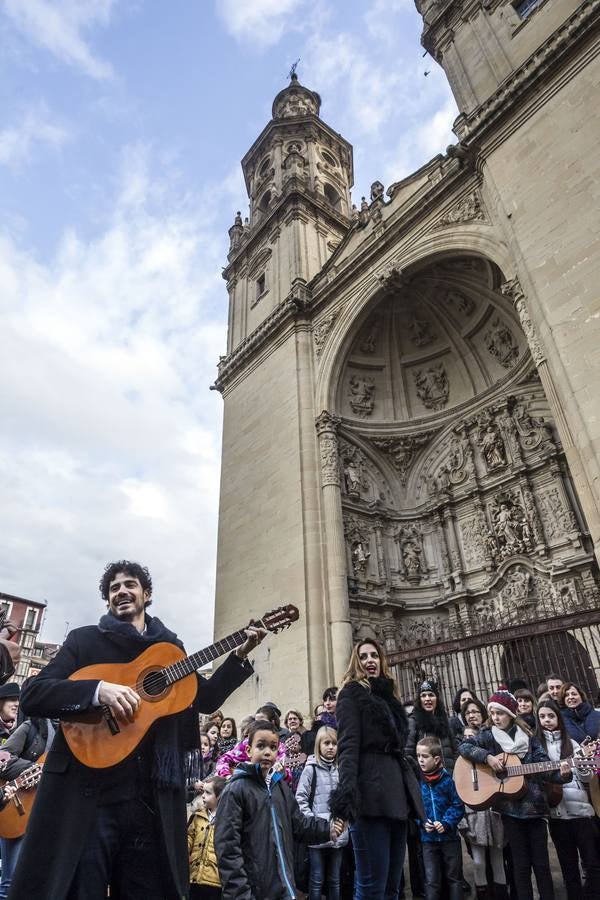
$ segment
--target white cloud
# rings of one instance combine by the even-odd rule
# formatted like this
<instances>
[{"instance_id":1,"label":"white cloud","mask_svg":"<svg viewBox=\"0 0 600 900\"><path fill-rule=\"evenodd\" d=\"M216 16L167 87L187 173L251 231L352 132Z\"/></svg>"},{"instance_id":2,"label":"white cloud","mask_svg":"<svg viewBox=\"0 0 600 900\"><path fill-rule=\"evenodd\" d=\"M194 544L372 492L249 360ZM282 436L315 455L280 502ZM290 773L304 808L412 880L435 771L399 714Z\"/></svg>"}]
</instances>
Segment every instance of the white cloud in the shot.
<instances>
[{"instance_id":1,"label":"white cloud","mask_svg":"<svg viewBox=\"0 0 600 900\"><path fill-rule=\"evenodd\" d=\"M277 44L287 29L297 30L303 28L303 21L300 15L300 7L304 5L305 0L217 0L217 10L229 33L239 42L248 42L261 49Z\"/></svg>"},{"instance_id":2,"label":"white cloud","mask_svg":"<svg viewBox=\"0 0 600 900\"><path fill-rule=\"evenodd\" d=\"M89 240L73 229L64 234L51 261L43 263L8 237L0 237L0 375L3 427L0 437L0 479L3 489L4 539L0 545L0 582L4 591L49 602L45 639L62 639L66 620L73 626L90 622L103 611L95 587L105 561L124 556L149 564L155 580L156 613L185 635L191 650L211 639L220 458L221 401L207 389L216 375L215 363L225 344L227 296L220 275L224 241L216 221L223 198L223 180L200 196L181 196L173 184L162 184L150 150L135 146L124 153L113 212L103 231Z\"/></svg>"},{"instance_id":3,"label":"white cloud","mask_svg":"<svg viewBox=\"0 0 600 900\"><path fill-rule=\"evenodd\" d=\"M63 125L53 121L48 110L43 103L32 107L24 113L19 122L0 131L0 165L6 165L16 169L31 158L35 145L41 144L54 149L59 149L70 138L70 132Z\"/></svg>"},{"instance_id":4,"label":"white cloud","mask_svg":"<svg viewBox=\"0 0 600 900\"><path fill-rule=\"evenodd\" d=\"M19 32L34 44L45 49L67 64L75 66L92 78L99 80L112 78L114 73L110 64L95 55L83 36L85 32L97 26L108 26L116 0L24 0L3 0L5 13Z\"/></svg>"}]
</instances>

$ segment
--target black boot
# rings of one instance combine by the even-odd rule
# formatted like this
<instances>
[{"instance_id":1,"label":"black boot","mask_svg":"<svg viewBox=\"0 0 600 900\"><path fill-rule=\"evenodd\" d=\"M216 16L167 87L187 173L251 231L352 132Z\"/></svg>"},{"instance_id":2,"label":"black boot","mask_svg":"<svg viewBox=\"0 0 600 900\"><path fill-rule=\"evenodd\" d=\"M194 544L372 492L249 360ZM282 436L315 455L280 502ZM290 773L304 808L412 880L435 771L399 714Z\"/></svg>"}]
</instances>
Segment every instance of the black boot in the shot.
<instances>
[{"instance_id":1,"label":"black boot","mask_svg":"<svg viewBox=\"0 0 600 900\"><path fill-rule=\"evenodd\" d=\"M487 900L490 896L490 890L488 884L482 886L476 885L475 886L477 900Z\"/></svg>"},{"instance_id":2,"label":"black boot","mask_svg":"<svg viewBox=\"0 0 600 900\"><path fill-rule=\"evenodd\" d=\"M505 884L493 883L493 894L494 900L508 900L509 895L508 892L508 886Z\"/></svg>"}]
</instances>

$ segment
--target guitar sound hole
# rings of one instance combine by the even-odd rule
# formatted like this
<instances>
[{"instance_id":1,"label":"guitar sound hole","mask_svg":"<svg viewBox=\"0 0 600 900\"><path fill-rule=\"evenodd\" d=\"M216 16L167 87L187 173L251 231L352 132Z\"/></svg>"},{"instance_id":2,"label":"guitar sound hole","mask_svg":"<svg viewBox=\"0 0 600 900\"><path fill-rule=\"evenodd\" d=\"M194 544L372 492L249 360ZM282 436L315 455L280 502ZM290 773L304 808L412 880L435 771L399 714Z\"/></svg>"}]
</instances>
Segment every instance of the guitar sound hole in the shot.
<instances>
[{"instance_id":1,"label":"guitar sound hole","mask_svg":"<svg viewBox=\"0 0 600 900\"><path fill-rule=\"evenodd\" d=\"M142 685L143 689L148 696L156 696L164 692L168 686L168 685L165 675L159 671L157 672L150 672L143 678Z\"/></svg>"}]
</instances>

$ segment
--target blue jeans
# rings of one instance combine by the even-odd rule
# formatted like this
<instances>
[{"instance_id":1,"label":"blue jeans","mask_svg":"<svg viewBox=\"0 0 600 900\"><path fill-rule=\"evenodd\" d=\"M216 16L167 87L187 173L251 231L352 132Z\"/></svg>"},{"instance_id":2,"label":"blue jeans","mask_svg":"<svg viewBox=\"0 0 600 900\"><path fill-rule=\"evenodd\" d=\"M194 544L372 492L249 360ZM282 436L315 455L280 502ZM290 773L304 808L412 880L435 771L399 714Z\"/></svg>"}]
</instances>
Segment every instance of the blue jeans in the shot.
<instances>
[{"instance_id":1,"label":"blue jeans","mask_svg":"<svg viewBox=\"0 0 600 900\"><path fill-rule=\"evenodd\" d=\"M11 884L13 875L17 862L23 837L10 839L8 838L0 838L0 843L1 863L2 869L0 885L0 900L6 900Z\"/></svg>"},{"instance_id":2,"label":"blue jeans","mask_svg":"<svg viewBox=\"0 0 600 900\"><path fill-rule=\"evenodd\" d=\"M349 827L354 852L356 871L354 900L398 900L405 854L407 827L407 822L388 818L362 817Z\"/></svg>"},{"instance_id":3,"label":"blue jeans","mask_svg":"<svg viewBox=\"0 0 600 900\"><path fill-rule=\"evenodd\" d=\"M343 853L343 849L330 848L318 849L309 847L310 867L309 900L321 900L323 884L327 884L327 900L340 900L340 875Z\"/></svg>"}]
</instances>

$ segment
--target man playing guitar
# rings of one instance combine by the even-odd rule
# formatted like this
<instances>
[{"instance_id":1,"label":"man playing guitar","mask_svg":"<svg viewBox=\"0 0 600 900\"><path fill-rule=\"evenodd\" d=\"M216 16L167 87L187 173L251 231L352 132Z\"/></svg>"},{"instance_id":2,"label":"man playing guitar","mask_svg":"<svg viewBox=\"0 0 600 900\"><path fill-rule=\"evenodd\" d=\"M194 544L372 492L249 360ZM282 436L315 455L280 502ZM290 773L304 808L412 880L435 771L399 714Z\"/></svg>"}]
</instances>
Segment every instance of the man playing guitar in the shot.
<instances>
[{"instance_id":1,"label":"man playing guitar","mask_svg":"<svg viewBox=\"0 0 600 900\"><path fill-rule=\"evenodd\" d=\"M73 754L60 730L48 755L9 896L23 900L46 897L58 900L105 900L109 884L111 896L131 900L178 900L188 894L188 871L183 757L186 750L199 745L198 713L214 711L253 671L246 655L263 639L265 630L252 626L247 629L245 643L232 653L207 681L197 674L198 690L194 704L182 712L157 720L134 752L122 762L107 768L91 768L82 764ZM132 685L99 680L72 680L68 677L86 665L129 663L154 643L163 642L182 646L176 635L146 611L152 599L152 582L148 570L137 563L122 560L107 566L100 582L100 592L109 610L96 625L71 630L58 654L24 689L20 700L25 715L62 718L101 707L113 726L133 720L142 700ZM109 721L106 740L110 741Z\"/></svg>"}]
</instances>

